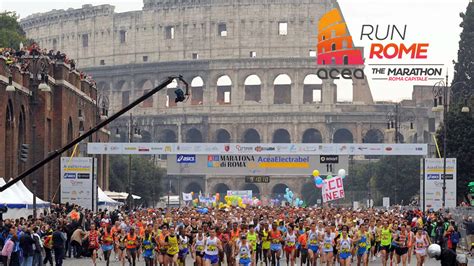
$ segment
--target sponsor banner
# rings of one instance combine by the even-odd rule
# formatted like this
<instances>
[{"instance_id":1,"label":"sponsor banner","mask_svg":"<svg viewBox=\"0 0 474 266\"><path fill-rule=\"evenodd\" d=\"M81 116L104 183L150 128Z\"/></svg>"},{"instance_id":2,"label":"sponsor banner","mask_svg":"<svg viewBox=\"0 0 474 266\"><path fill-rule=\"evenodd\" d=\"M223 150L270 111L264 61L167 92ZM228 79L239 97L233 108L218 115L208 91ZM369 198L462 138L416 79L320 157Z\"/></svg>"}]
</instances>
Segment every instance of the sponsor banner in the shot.
<instances>
[{"instance_id":1,"label":"sponsor banner","mask_svg":"<svg viewBox=\"0 0 474 266\"><path fill-rule=\"evenodd\" d=\"M252 190L246 190L238 191L228 190L227 193L228 196L234 196L241 197L243 199L252 199Z\"/></svg>"},{"instance_id":2,"label":"sponsor banner","mask_svg":"<svg viewBox=\"0 0 474 266\"><path fill-rule=\"evenodd\" d=\"M270 176L274 175L285 176L311 176L313 169L318 169L322 175L337 174L338 169L348 169L348 156L339 156L337 164L320 164L320 156L316 155L236 155L228 154L226 155L195 155L195 161L186 163L178 162L179 157L168 156L167 161L167 170L169 175L207 175L230 176Z\"/></svg>"},{"instance_id":3,"label":"sponsor banner","mask_svg":"<svg viewBox=\"0 0 474 266\"><path fill-rule=\"evenodd\" d=\"M343 181L342 177L336 176L330 179L325 179L324 182L322 190L323 202L327 202L343 198L345 197L344 190Z\"/></svg>"},{"instance_id":4,"label":"sponsor banner","mask_svg":"<svg viewBox=\"0 0 474 266\"><path fill-rule=\"evenodd\" d=\"M427 144L316 144L255 144L233 143L229 144L219 143L88 143L88 154L189 154L214 154L218 155L229 154L236 154L257 155L261 154L282 155L331 155L330 159L335 159L337 155L416 155L423 156L427 155Z\"/></svg>"},{"instance_id":5,"label":"sponsor banner","mask_svg":"<svg viewBox=\"0 0 474 266\"><path fill-rule=\"evenodd\" d=\"M215 196L205 195L199 195L199 197L198 198L200 203L207 204L211 203L216 201L216 197Z\"/></svg>"},{"instance_id":6,"label":"sponsor banner","mask_svg":"<svg viewBox=\"0 0 474 266\"><path fill-rule=\"evenodd\" d=\"M196 155L189 155L179 154L177 155L176 156L176 162L179 163L196 163Z\"/></svg>"},{"instance_id":7,"label":"sponsor banner","mask_svg":"<svg viewBox=\"0 0 474 266\"><path fill-rule=\"evenodd\" d=\"M60 170L61 178L61 203L70 202L68 203L77 204L88 209L92 209L92 199L95 195L95 191L92 191L93 181L93 157L61 157L61 172Z\"/></svg>"},{"instance_id":8,"label":"sponsor banner","mask_svg":"<svg viewBox=\"0 0 474 266\"><path fill-rule=\"evenodd\" d=\"M339 160L339 156L337 155L321 155L320 158L320 163L338 163Z\"/></svg>"},{"instance_id":9,"label":"sponsor banner","mask_svg":"<svg viewBox=\"0 0 474 266\"><path fill-rule=\"evenodd\" d=\"M423 159L421 159L421 167L420 200L421 208L423 208L423 199L425 199L425 210L432 209L436 211L442 208L443 196L443 179L444 165L443 158L427 158L425 161L425 176L423 177ZM457 193L456 184L456 158L446 158L446 192L445 196L446 200L446 208L455 208L456 206ZM425 181L425 189L423 194L423 178Z\"/></svg>"}]
</instances>

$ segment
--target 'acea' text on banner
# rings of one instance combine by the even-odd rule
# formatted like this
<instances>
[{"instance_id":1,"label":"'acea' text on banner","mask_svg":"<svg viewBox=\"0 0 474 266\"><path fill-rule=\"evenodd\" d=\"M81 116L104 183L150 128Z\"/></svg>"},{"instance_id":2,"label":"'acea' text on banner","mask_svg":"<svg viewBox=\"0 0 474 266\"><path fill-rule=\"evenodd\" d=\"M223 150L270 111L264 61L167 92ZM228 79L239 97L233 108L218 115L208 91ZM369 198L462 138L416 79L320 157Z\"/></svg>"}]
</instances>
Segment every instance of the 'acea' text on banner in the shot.
<instances>
[{"instance_id":1,"label":"'acea' text on banner","mask_svg":"<svg viewBox=\"0 0 474 266\"><path fill-rule=\"evenodd\" d=\"M345 197L342 177L338 176L328 179L324 180L323 188L322 190L323 202L327 202L335 200L344 198Z\"/></svg>"}]
</instances>

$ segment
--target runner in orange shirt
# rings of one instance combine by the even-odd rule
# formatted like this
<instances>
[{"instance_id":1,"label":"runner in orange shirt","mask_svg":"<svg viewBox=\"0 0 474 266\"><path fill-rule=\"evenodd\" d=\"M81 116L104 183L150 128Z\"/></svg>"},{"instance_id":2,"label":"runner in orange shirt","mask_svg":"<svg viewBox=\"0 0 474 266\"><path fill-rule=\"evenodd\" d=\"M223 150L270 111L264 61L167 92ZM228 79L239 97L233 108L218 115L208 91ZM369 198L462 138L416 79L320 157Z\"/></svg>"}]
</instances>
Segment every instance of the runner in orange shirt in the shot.
<instances>
[{"instance_id":1,"label":"runner in orange shirt","mask_svg":"<svg viewBox=\"0 0 474 266\"><path fill-rule=\"evenodd\" d=\"M303 232L303 233L299 235L298 240L299 247L300 251L301 259L301 265L305 265L306 263L307 258L308 254L308 246L307 242L308 238L307 239L307 234ZM308 229L310 228L306 228L306 231L310 230Z\"/></svg>"}]
</instances>

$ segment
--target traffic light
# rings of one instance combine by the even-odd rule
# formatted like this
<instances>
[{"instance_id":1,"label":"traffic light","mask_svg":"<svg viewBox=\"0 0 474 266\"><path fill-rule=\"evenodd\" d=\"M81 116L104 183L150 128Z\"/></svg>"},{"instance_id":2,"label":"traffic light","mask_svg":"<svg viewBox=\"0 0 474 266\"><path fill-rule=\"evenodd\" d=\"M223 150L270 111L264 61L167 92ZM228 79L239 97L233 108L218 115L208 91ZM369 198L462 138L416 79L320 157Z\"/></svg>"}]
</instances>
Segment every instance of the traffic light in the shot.
<instances>
[{"instance_id":1,"label":"traffic light","mask_svg":"<svg viewBox=\"0 0 474 266\"><path fill-rule=\"evenodd\" d=\"M21 144L19 157L20 161L24 162L25 163L26 163L28 159L29 149L29 144Z\"/></svg>"}]
</instances>

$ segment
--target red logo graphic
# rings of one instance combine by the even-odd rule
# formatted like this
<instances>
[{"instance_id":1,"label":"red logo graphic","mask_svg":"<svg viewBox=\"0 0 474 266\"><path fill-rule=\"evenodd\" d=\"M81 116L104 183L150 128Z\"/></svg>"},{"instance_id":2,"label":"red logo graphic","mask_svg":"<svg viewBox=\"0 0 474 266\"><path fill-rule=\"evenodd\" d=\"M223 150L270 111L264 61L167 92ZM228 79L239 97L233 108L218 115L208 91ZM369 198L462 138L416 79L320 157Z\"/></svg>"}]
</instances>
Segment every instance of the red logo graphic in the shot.
<instances>
[{"instance_id":1,"label":"red logo graphic","mask_svg":"<svg viewBox=\"0 0 474 266\"><path fill-rule=\"evenodd\" d=\"M224 148L225 151L228 152L230 151L230 145L225 145Z\"/></svg>"}]
</instances>

